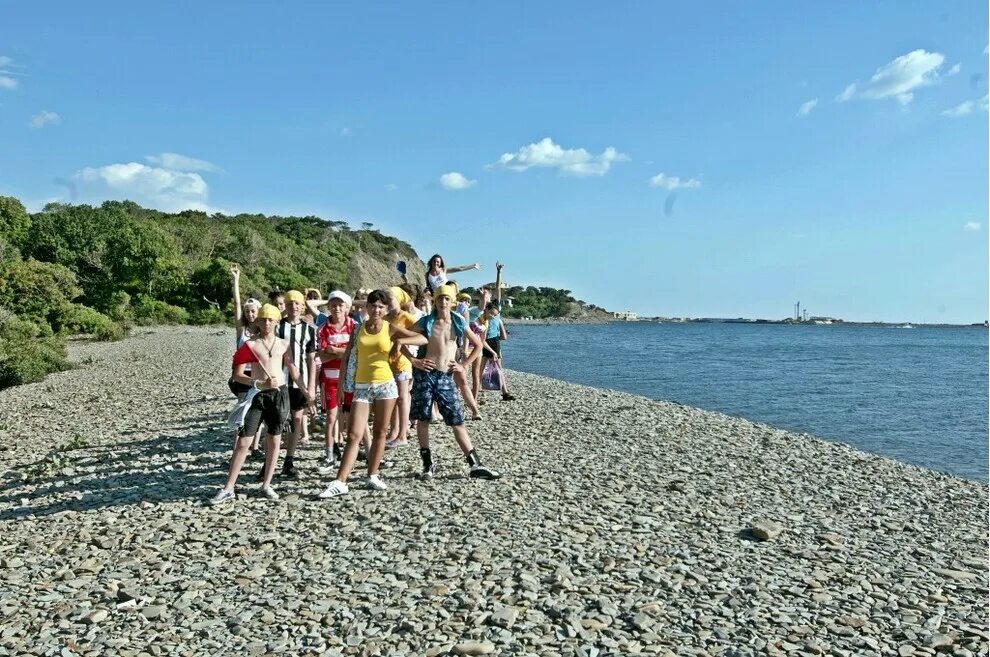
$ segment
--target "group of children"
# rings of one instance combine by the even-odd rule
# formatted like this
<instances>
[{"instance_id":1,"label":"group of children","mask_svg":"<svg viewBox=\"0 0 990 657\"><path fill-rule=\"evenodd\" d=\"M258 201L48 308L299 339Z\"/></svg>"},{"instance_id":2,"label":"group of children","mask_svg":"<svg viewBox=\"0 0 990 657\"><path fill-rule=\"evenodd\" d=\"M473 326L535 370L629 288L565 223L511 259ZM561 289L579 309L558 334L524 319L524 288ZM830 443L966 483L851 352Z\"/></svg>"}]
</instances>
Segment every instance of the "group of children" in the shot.
<instances>
[{"instance_id":1,"label":"group of children","mask_svg":"<svg viewBox=\"0 0 990 657\"><path fill-rule=\"evenodd\" d=\"M337 475L319 495L323 499L348 494L348 478L359 458L368 462L367 486L378 491L388 489L380 474L386 449L404 446L414 425L422 462L421 479L433 478L437 466L430 445L429 425L438 415L452 430L473 478L498 479L500 473L481 464L465 425L465 405L473 420L481 420L479 407L482 375L486 366L494 369L503 401L513 400L501 367L501 341L508 337L500 316L502 263L496 263L495 300L487 289L482 289L471 307L471 296L460 292L447 274L481 267L477 264L446 268L441 256L435 254L428 262L424 286L408 284L402 262L399 267L403 283L386 289L358 290L354 297L335 289L323 300L318 290L272 292L266 304L252 298L241 304L238 265L231 266L237 344L229 384L238 399L228 424L237 430L227 481L210 502L217 505L233 499L236 480L249 454L259 455L260 431L265 430L264 465L259 475L262 494L275 501L279 497L272 484L283 435L286 443L281 478L298 478L295 455L308 419L316 418L318 405L325 413L325 452L318 468L319 475Z\"/></svg>"}]
</instances>

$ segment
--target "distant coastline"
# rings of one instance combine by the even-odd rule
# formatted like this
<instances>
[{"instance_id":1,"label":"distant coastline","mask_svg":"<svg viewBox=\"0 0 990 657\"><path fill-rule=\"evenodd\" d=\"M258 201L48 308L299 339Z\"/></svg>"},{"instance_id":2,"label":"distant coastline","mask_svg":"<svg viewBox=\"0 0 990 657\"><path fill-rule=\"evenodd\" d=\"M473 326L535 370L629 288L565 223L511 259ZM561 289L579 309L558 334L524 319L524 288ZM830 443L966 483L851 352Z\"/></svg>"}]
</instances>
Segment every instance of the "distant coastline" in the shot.
<instances>
[{"instance_id":1,"label":"distant coastline","mask_svg":"<svg viewBox=\"0 0 990 657\"><path fill-rule=\"evenodd\" d=\"M616 323L696 324L731 324L764 325L822 326L841 327L880 327L906 329L921 328L963 328L972 329L979 328L986 329L990 327L987 322L967 324L903 322L858 322L838 320L828 321L797 321L792 319L778 320L736 318L737 319L717 318L669 318L647 317L631 319L579 317L556 317L552 318L531 319L523 318L505 318L508 325L584 325Z\"/></svg>"}]
</instances>

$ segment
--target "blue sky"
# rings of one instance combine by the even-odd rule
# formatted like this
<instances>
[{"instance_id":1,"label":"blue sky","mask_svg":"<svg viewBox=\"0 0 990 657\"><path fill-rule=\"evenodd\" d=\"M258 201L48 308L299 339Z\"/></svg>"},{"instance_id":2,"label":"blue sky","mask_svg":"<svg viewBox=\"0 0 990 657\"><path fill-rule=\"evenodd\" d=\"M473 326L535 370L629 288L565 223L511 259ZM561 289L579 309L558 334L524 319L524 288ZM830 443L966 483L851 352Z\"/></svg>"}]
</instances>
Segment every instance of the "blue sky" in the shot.
<instances>
[{"instance_id":1,"label":"blue sky","mask_svg":"<svg viewBox=\"0 0 990 657\"><path fill-rule=\"evenodd\" d=\"M482 272L459 276L463 285L491 281L496 259L504 260L509 283L563 286L587 302L648 315L784 318L798 299L812 313L858 320L977 322L988 316L987 4L978 2L432 3L63 3L20 4L0 25L0 194L16 195L34 210L51 201L98 203L108 198L125 198L170 211L188 207L365 221L411 242L424 258L437 251L451 264L483 262Z\"/></svg>"}]
</instances>

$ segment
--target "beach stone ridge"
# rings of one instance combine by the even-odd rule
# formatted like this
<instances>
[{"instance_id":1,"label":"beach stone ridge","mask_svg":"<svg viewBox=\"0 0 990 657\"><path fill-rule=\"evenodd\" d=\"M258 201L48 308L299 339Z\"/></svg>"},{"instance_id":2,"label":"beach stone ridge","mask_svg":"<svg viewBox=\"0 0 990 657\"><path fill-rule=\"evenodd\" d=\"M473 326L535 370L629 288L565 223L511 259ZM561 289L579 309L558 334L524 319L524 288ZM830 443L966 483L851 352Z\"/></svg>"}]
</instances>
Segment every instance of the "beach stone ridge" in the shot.
<instances>
[{"instance_id":1,"label":"beach stone ridge","mask_svg":"<svg viewBox=\"0 0 990 657\"><path fill-rule=\"evenodd\" d=\"M329 481L316 473L322 442L314 440L299 449L299 481L275 481L282 500L271 502L258 492L251 461L238 482L238 499L217 509L204 504L223 482L233 439L223 422L234 399L227 390L234 331L199 327L140 328L119 343L72 342L70 355L79 366L38 383L0 391L0 423L8 437L0 446L0 655L440 655L679 656L833 655L838 656L987 655L987 486L728 415L509 371L515 402L487 395L483 421L468 423L479 454L505 476L497 482L472 480L446 426L431 429L439 470L434 481L419 482L416 444L388 452L395 465L383 472L389 491L366 491L360 463L347 499L320 501L315 496Z\"/></svg>"}]
</instances>

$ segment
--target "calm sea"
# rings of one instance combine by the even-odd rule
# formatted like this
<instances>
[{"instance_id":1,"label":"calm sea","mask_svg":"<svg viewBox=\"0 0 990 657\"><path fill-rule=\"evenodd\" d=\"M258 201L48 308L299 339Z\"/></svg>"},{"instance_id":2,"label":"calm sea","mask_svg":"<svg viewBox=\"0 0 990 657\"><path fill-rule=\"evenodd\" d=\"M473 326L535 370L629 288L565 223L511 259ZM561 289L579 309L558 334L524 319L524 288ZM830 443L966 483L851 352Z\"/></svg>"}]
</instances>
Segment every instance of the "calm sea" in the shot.
<instances>
[{"instance_id":1,"label":"calm sea","mask_svg":"<svg viewBox=\"0 0 990 657\"><path fill-rule=\"evenodd\" d=\"M723 324L658 324L633 322L602 325L510 326L510 339L504 344L506 367L596 387L608 388L718 411L850 444L863 450L975 480L988 480L988 330L977 328L896 328Z\"/></svg>"}]
</instances>

